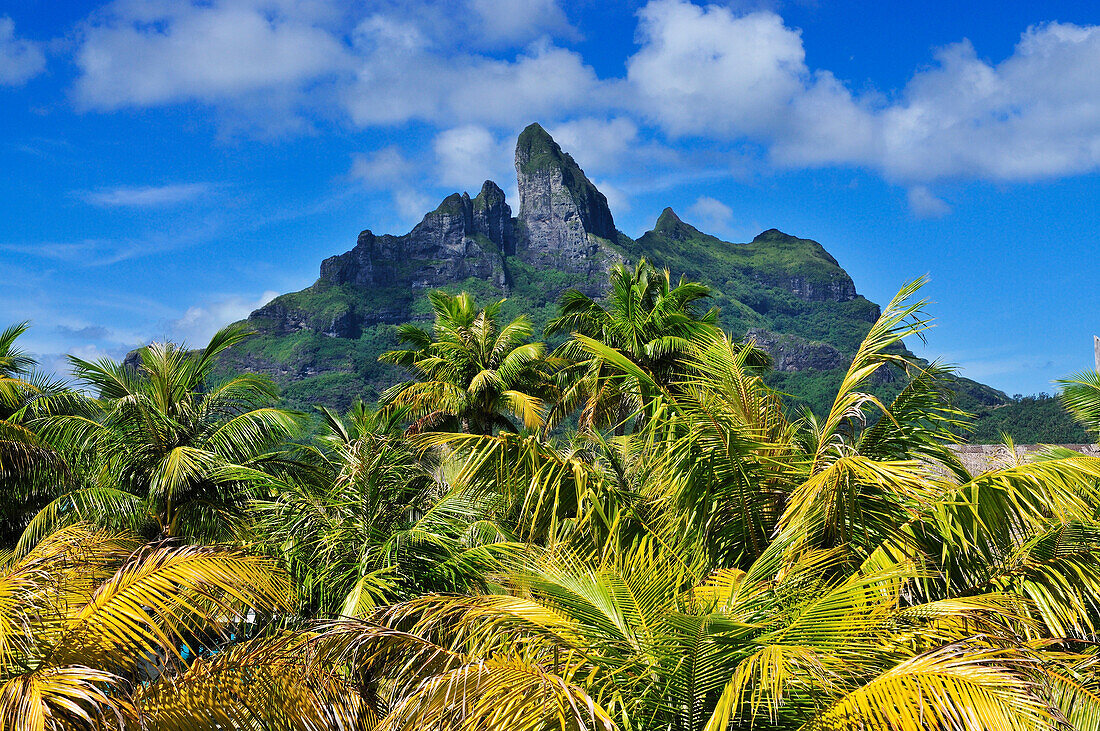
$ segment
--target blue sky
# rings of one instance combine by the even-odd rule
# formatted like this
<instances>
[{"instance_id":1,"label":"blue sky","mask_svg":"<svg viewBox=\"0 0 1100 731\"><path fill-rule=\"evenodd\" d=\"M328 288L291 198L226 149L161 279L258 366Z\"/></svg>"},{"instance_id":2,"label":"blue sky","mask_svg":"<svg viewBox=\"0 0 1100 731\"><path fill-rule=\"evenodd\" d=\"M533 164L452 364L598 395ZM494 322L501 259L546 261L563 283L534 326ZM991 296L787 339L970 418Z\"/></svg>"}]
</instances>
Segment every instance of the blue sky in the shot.
<instances>
[{"instance_id":1,"label":"blue sky","mask_svg":"<svg viewBox=\"0 0 1100 731\"><path fill-rule=\"evenodd\" d=\"M927 273L938 326L918 352L958 364L965 374L1014 394L1053 390L1051 380L1090 366L1100 279L1100 10L1095 3L1004 3L737 2L703 5L681 0L617 3L594 0L470 0L355 3L331 0L120 0L108 4L22 0L0 3L0 308L0 322L32 321L25 343L49 367L61 367L63 353L118 356L149 339L168 337L195 343L279 293L311 285L322 258L351 248L360 229L403 233L451 190L476 190L486 177L514 190L511 155L516 133L530 121L542 121L607 194L620 229L639 236L669 204L689 223L736 242L773 227L821 242L852 275L860 292L882 304L907 279Z\"/></svg>"}]
</instances>

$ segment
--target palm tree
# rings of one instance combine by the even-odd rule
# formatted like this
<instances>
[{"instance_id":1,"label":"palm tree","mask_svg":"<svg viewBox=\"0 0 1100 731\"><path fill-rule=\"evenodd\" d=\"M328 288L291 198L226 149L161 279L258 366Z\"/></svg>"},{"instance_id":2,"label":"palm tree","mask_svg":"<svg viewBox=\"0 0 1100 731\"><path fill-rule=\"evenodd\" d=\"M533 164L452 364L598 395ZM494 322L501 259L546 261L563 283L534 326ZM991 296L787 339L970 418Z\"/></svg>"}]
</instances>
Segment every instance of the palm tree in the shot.
<instances>
[{"instance_id":1,"label":"palm tree","mask_svg":"<svg viewBox=\"0 0 1100 731\"><path fill-rule=\"evenodd\" d=\"M155 343L141 350L139 364L135 367L105 359L93 362L71 357L76 380L95 395L82 401L80 413L46 415L32 422L45 442L79 453L84 464L72 485L33 518L22 541L31 545L57 525L87 520L125 525L163 536L224 539L242 530L245 502L279 483L278 474L290 467L277 449L300 431L301 416L274 406L278 396L274 384L264 376L245 373L217 383L213 376L219 355L251 334L239 326L230 326L216 333L204 349L192 352L171 343Z\"/></svg>"},{"instance_id":2,"label":"palm tree","mask_svg":"<svg viewBox=\"0 0 1100 731\"><path fill-rule=\"evenodd\" d=\"M498 329L497 319L504 299L479 309L469 294L450 295L442 291L433 291L429 296L436 317L432 332L411 324L400 326L398 338L413 347L383 353L380 360L400 365L417 373L420 380L398 384L383 394L382 403L406 409L415 420L411 431L438 430L490 434L498 430L516 431L517 427L508 417L516 418L524 428L539 428L544 422L542 393L546 391L546 380L543 343L529 342L533 329L524 315Z\"/></svg>"},{"instance_id":3,"label":"palm tree","mask_svg":"<svg viewBox=\"0 0 1100 731\"><path fill-rule=\"evenodd\" d=\"M709 296L709 288L682 278L674 285L668 270L658 271L643 258L632 268L618 263L610 271L611 291L605 304L598 303L580 291L568 290L560 299L558 316L547 325L546 334L572 333L573 337L558 349L556 354L572 363L562 372L563 394L552 416L559 421L579 406L581 428L623 424L640 407L653 401L647 384L622 371L589 346L594 342L615 350L658 383L669 383L679 368L680 359L692 350L691 339L717 332L717 310L699 313L699 303Z\"/></svg>"},{"instance_id":4,"label":"palm tree","mask_svg":"<svg viewBox=\"0 0 1100 731\"><path fill-rule=\"evenodd\" d=\"M0 507L0 545L10 545L16 539L30 517L48 502L49 483L65 476L65 464L63 458L40 441L36 433L25 425L27 410L40 398L57 396L65 391L64 384L35 370L37 363L17 345L16 341L28 328L27 322L7 327L0 335L0 485L4 487Z\"/></svg>"},{"instance_id":5,"label":"palm tree","mask_svg":"<svg viewBox=\"0 0 1100 731\"><path fill-rule=\"evenodd\" d=\"M521 495L529 524L556 520L569 528L540 534L548 549L531 546L496 577L501 590L479 597L427 596L375 613L374 643L399 628L420 638L387 644L396 668L416 668L397 702L407 724L439 718L439 698L456 698L472 666L482 667L477 692L494 699L511 692L508 712L542 720L536 699L520 700L524 679L542 673L546 683L590 710L589 726L610 718L622 728L702 729L1053 729L1065 721L1081 728L1100 728L1100 658L1093 643L1100 620L1100 459L1054 449L1036 461L977 476L968 475L943 446L963 419L944 399L939 368L911 365L893 345L924 328L916 281L889 304L860 348L829 413L820 423L786 421L780 400L744 362L744 353L726 335L695 339L684 374L673 386L661 383L619 351L595 342L591 350L646 387L656 403L644 428L614 440L607 459L581 459L536 437L439 435L428 442L451 445L463 466L457 484L474 492L495 489L512 505ZM889 406L862 390L877 370L892 364L908 369L912 381ZM478 713L476 693L468 703L448 707L459 724Z\"/></svg>"},{"instance_id":6,"label":"palm tree","mask_svg":"<svg viewBox=\"0 0 1100 731\"><path fill-rule=\"evenodd\" d=\"M133 535L102 532L77 524L50 535L27 552L0 558L0 727L14 731L97 729L197 729L273 727L301 729L338 728L335 716L340 687L325 680L294 652L292 638L264 626L273 613L285 613L293 604L290 583L270 559L235 550L164 543L145 545Z\"/></svg>"},{"instance_id":7,"label":"palm tree","mask_svg":"<svg viewBox=\"0 0 1100 731\"><path fill-rule=\"evenodd\" d=\"M793 556L777 545L744 570L712 568L688 547L650 539L588 557L564 551L529 556L502 575L505 592L474 596L427 596L376 612L367 626L342 625L333 634L346 648L355 636L373 674L393 690L385 723L400 727L484 728L605 727L699 731L725 729L835 729L896 731L926 729L1055 729L1063 718L1074 717L1075 728L1095 728L1100 719L1095 649L1085 644L1069 647L1055 638L1031 643L1018 595L1003 591L921 602L907 599L907 590L924 572L913 565L847 569L842 551L814 551Z\"/></svg>"}]
</instances>

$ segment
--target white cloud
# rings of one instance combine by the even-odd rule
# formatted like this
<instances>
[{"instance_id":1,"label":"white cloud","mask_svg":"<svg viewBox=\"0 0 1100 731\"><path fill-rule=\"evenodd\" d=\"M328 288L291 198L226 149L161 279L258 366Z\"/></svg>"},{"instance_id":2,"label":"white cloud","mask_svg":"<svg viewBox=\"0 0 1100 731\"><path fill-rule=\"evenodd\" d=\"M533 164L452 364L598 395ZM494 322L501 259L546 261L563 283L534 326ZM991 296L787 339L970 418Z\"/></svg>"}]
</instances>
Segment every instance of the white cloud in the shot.
<instances>
[{"instance_id":1,"label":"white cloud","mask_svg":"<svg viewBox=\"0 0 1100 731\"><path fill-rule=\"evenodd\" d=\"M407 222L412 223L419 222L427 212L431 211L434 207L432 199L425 194L410 188L401 188L393 191L393 201L398 214Z\"/></svg>"},{"instance_id":2,"label":"white cloud","mask_svg":"<svg viewBox=\"0 0 1100 731\"><path fill-rule=\"evenodd\" d=\"M14 23L10 17L0 15L0 85L19 86L45 70L46 60L40 44L16 37Z\"/></svg>"},{"instance_id":3,"label":"white cloud","mask_svg":"<svg viewBox=\"0 0 1100 731\"><path fill-rule=\"evenodd\" d=\"M81 193L81 198L93 205L104 207L149 207L168 206L193 201L207 194L211 186L199 183L189 184L171 184L160 186L143 186L131 187L125 186Z\"/></svg>"},{"instance_id":4,"label":"white cloud","mask_svg":"<svg viewBox=\"0 0 1100 731\"><path fill-rule=\"evenodd\" d=\"M468 0L469 9L477 16L476 28L484 43L512 45L545 35L576 39L579 35L569 22L563 10L555 0Z\"/></svg>"},{"instance_id":5,"label":"white cloud","mask_svg":"<svg viewBox=\"0 0 1100 731\"><path fill-rule=\"evenodd\" d=\"M74 94L85 107L104 110L194 101L239 108L258 105L323 116L342 114L363 128L422 122L448 129L476 126L508 137L531 120L542 120L583 165L607 176L630 166L636 177L651 155L631 153L657 145L663 135L681 147L685 137L762 152L776 166L852 165L875 171L909 189L949 178L1013 181L1078 174L1100 169L1100 27L1052 23L1027 28L1010 56L999 62L986 61L966 40L939 50L931 67L919 69L903 89L855 94L829 70L809 67L801 34L770 9L739 13L721 4L698 5L686 0L651 0L638 11L637 52L627 59L625 78L601 78L579 53L558 43L578 38L558 0L427 0L377 0L366 9L332 0L117 0L84 24L75 60L80 70ZM408 170L397 152L380 151L357 162L359 177L395 178ZM440 160L448 184L498 169L468 148L460 166ZM17 41L10 19L0 18L0 60ZM24 55L34 63L17 77L42 69L41 51L31 44Z\"/></svg>"},{"instance_id":6,"label":"white cloud","mask_svg":"<svg viewBox=\"0 0 1100 731\"><path fill-rule=\"evenodd\" d=\"M688 211L700 224L699 228L705 232L712 233L728 234L733 220L733 211L729 206L712 197L706 196L701 196L691 205Z\"/></svg>"},{"instance_id":7,"label":"white cloud","mask_svg":"<svg viewBox=\"0 0 1100 731\"><path fill-rule=\"evenodd\" d=\"M597 105L599 79L578 53L541 42L508 60L446 49L434 43L421 28L409 21L386 15L373 15L358 26L356 33L356 50L359 56L357 78L344 92L344 102L353 121L361 126L390 125L416 120L449 125L473 123L517 128L539 118L558 118L572 110Z\"/></svg>"},{"instance_id":8,"label":"white cloud","mask_svg":"<svg viewBox=\"0 0 1100 731\"><path fill-rule=\"evenodd\" d=\"M502 180L511 178L510 169L512 159L511 140L499 141L487 128L477 125L467 125L442 131L434 140L433 147L438 162L438 179L444 185L455 186L461 189L477 191L485 179Z\"/></svg>"},{"instance_id":9,"label":"white cloud","mask_svg":"<svg viewBox=\"0 0 1100 731\"><path fill-rule=\"evenodd\" d=\"M640 110L674 135L767 135L795 97L804 93L808 70L804 62L805 54L799 32L786 27L780 15L765 10L738 16L728 8L712 5L704 8L682 0L653 0L640 10L638 33L642 48L627 61L627 77L638 96Z\"/></svg>"},{"instance_id":10,"label":"white cloud","mask_svg":"<svg viewBox=\"0 0 1100 731\"><path fill-rule=\"evenodd\" d=\"M632 206L629 195L623 190L615 184L604 181L592 181L599 191L603 193L608 201L608 206L614 216L630 211Z\"/></svg>"},{"instance_id":11,"label":"white cloud","mask_svg":"<svg viewBox=\"0 0 1100 731\"><path fill-rule=\"evenodd\" d=\"M637 110L671 135L690 135L729 141L748 139L759 142L778 164L797 166L844 164L873 168L897 183L920 184L948 178L1012 181L1085 173L1100 167L1100 27L1056 23L1033 26L1025 31L1011 56L997 64L982 60L968 41L946 46L935 55L936 66L916 72L894 103L877 94L854 95L830 71L807 68L800 32L787 27L775 12L759 11L741 15L721 6L700 7L684 0L653 0L639 11L640 50L628 60L628 77L637 101Z\"/></svg>"},{"instance_id":12,"label":"white cloud","mask_svg":"<svg viewBox=\"0 0 1100 731\"><path fill-rule=\"evenodd\" d=\"M167 325L167 336L174 341L197 347L205 345L213 334L226 325L245 318L253 311L268 303L279 294L274 291L265 291L257 300L237 295L220 298L204 304L188 308L180 318L170 321Z\"/></svg>"},{"instance_id":13,"label":"white cloud","mask_svg":"<svg viewBox=\"0 0 1100 731\"><path fill-rule=\"evenodd\" d=\"M395 146L389 146L366 154L358 154L353 157L350 175L370 188L385 188L409 184L416 174L416 166Z\"/></svg>"},{"instance_id":14,"label":"white cloud","mask_svg":"<svg viewBox=\"0 0 1100 731\"><path fill-rule=\"evenodd\" d=\"M933 194L926 186L919 185L909 188L907 198L911 213L920 218L940 218L949 214L952 210L950 205Z\"/></svg>"},{"instance_id":15,"label":"white cloud","mask_svg":"<svg viewBox=\"0 0 1100 731\"><path fill-rule=\"evenodd\" d=\"M637 155L640 143L637 126L630 118L616 117L608 120L588 117L553 125L548 129L552 136L587 171L616 171L627 159Z\"/></svg>"},{"instance_id":16,"label":"white cloud","mask_svg":"<svg viewBox=\"0 0 1100 731\"><path fill-rule=\"evenodd\" d=\"M905 180L930 180L949 177L978 178L989 180L1024 180L1087 172L1100 168L1100 35L1100 26L1085 27L1055 23L1031 27L1023 34L1012 55L995 66L979 58L971 44L965 41L942 49L936 56L937 66L913 76L900 102L882 111L883 168L890 176Z\"/></svg>"},{"instance_id":17,"label":"white cloud","mask_svg":"<svg viewBox=\"0 0 1100 731\"><path fill-rule=\"evenodd\" d=\"M75 59L80 72L76 87L77 100L86 107L107 110L130 106L143 107L192 100L209 102L278 89L297 88L348 66L347 48L320 23L330 18L320 3L303 0L229 0L170 2L160 1L118 0L87 24Z\"/></svg>"}]
</instances>

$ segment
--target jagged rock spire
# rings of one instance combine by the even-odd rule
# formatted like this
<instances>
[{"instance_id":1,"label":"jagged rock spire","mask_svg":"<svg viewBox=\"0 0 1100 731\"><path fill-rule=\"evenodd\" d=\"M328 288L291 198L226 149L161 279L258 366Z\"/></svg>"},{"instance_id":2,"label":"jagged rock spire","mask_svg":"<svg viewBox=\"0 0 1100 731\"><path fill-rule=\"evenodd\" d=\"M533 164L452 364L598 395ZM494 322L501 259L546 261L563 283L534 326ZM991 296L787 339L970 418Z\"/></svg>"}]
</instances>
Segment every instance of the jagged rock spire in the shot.
<instances>
[{"instance_id":1,"label":"jagged rock spire","mask_svg":"<svg viewBox=\"0 0 1100 731\"><path fill-rule=\"evenodd\" d=\"M523 130L517 141L515 161L520 202L517 237L520 255L537 266L573 272L596 272L606 268L607 257L611 254L603 242L616 242L618 235L606 198L592 183L570 155L565 153L541 125L534 123Z\"/></svg>"}]
</instances>

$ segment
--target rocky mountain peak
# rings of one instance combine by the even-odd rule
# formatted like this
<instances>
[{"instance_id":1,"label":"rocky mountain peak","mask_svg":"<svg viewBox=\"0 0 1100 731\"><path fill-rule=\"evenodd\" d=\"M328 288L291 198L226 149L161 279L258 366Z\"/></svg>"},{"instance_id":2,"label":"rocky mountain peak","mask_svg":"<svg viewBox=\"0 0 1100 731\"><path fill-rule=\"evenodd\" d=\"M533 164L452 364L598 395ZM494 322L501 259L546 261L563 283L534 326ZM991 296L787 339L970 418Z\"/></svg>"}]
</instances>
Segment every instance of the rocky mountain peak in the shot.
<instances>
[{"instance_id":1,"label":"rocky mountain peak","mask_svg":"<svg viewBox=\"0 0 1100 731\"><path fill-rule=\"evenodd\" d=\"M653 228L653 232L668 239L675 241L688 241L704 235L701 231L683 221L677 215L670 207L666 207L658 218Z\"/></svg>"},{"instance_id":2,"label":"rocky mountain peak","mask_svg":"<svg viewBox=\"0 0 1100 731\"><path fill-rule=\"evenodd\" d=\"M477 197L472 200L466 192L450 194L408 233L402 236L375 236L369 229L361 233L352 251L323 260L319 278L332 284L354 284L362 286L406 286L414 288L437 287L469 277L485 279L501 284L505 281L503 257L515 249L511 210L505 201L503 192L493 181L486 181Z\"/></svg>"},{"instance_id":3,"label":"rocky mountain peak","mask_svg":"<svg viewBox=\"0 0 1100 731\"><path fill-rule=\"evenodd\" d=\"M517 253L534 266L578 273L606 270L608 260L619 256L606 245L617 241L618 235L606 198L588 178L570 154L565 153L541 125L534 123L523 130L517 141L515 163L520 201L520 210L517 222Z\"/></svg>"}]
</instances>

